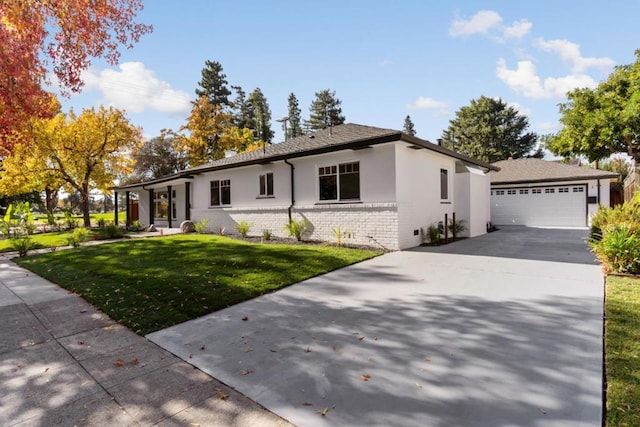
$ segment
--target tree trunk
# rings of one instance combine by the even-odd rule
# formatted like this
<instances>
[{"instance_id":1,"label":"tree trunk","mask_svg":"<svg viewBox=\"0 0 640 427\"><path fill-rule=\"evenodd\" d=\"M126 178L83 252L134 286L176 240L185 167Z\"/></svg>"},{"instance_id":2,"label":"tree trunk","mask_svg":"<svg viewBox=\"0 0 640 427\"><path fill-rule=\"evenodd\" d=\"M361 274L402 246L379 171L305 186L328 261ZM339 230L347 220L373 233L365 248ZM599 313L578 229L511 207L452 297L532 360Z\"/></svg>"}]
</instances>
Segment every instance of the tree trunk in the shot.
<instances>
[{"instance_id":1,"label":"tree trunk","mask_svg":"<svg viewBox=\"0 0 640 427\"><path fill-rule=\"evenodd\" d=\"M45 200L46 210L51 214L53 214L58 202L58 190L47 187L46 189L45 187Z\"/></svg>"},{"instance_id":2,"label":"tree trunk","mask_svg":"<svg viewBox=\"0 0 640 427\"><path fill-rule=\"evenodd\" d=\"M81 194L80 192L81 200L81 209L83 213L84 227L91 227L89 208L89 189L87 184L83 184Z\"/></svg>"}]
</instances>

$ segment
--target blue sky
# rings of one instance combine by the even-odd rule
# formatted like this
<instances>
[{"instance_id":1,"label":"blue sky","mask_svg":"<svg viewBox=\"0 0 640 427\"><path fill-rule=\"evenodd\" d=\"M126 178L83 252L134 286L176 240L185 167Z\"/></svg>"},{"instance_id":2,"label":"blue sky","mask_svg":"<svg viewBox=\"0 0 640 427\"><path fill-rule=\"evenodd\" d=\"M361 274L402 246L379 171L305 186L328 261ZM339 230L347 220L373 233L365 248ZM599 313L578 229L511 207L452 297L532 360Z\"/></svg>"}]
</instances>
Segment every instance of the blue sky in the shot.
<instances>
[{"instance_id":1,"label":"blue sky","mask_svg":"<svg viewBox=\"0 0 640 427\"><path fill-rule=\"evenodd\" d=\"M230 84L242 86L247 93L259 86L271 106L276 141L282 141L282 132L276 119L287 115L287 94L295 92L305 118L315 92L331 88L342 101L343 112L348 122L401 130L405 115L410 114L419 137L435 142L459 108L482 95L501 98L529 117L532 130L540 134L558 131L558 103L565 101L565 92L579 86L593 86L606 77L615 65L633 63L638 41L637 18L640 14L640 1L458 1L380 1L376 0L274 1L147 0L138 20L155 26L133 49L123 51L119 66L111 67L97 60L84 75L86 86L82 93L62 101L64 107L77 110L102 104L125 109L132 123L142 127L145 137L156 137L162 128L178 129L186 121L205 60L220 61Z\"/></svg>"}]
</instances>

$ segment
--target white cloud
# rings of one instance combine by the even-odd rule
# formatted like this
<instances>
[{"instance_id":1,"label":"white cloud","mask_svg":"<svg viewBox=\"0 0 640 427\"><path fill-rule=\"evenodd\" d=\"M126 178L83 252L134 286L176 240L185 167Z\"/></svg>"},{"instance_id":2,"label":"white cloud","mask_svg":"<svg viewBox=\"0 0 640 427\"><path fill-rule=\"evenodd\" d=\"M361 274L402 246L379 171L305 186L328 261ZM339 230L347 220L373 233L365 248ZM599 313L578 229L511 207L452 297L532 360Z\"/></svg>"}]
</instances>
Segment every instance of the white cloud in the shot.
<instances>
[{"instance_id":1,"label":"white cloud","mask_svg":"<svg viewBox=\"0 0 640 427\"><path fill-rule=\"evenodd\" d=\"M518 61L516 69L509 69L504 59L500 58L497 63L496 75L501 80L515 92L529 98L536 99L561 98L568 92L576 88L593 88L597 86L597 82L592 77L581 73L568 75L563 77L549 77L543 80L539 77L534 63L528 60Z\"/></svg>"},{"instance_id":2,"label":"white cloud","mask_svg":"<svg viewBox=\"0 0 640 427\"><path fill-rule=\"evenodd\" d=\"M590 68L594 68L608 70L612 68L615 64L613 60L607 57L582 57L579 44L564 40L557 39L555 40L546 40L541 38L535 41L534 46L544 51L558 54L562 60L570 64L574 74L581 73Z\"/></svg>"},{"instance_id":3,"label":"white cloud","mask_svg":"<svg viewBox=\"0 0 640 427\"><path fill-rule=\"evenodd\" d=\"M514 108L517 112L523 115L528 116L533 112L530 108L526 107L523 106L518 103L514 102L507 102L507 106Z\"/></svg>"},{"instance_id":4,"label":"white cloud","mask_svg":"<svg viewBox=\"0 0 640 427\"><path fill-rule=\"evenodd\" d=\"M521 20L514 22L511 26L504 28L503 35L505 39L514 38L521 38L525 36L531 29L533 25L531 22L525 19L521 19Z\"/></svg>"},{"instance_id":5,"label":"white cloud","mask_svg":"<svg viewBox=\"0 0 640 427\"><path fill-rule=\"evenodd\" d=\"M168 83L159 79L152 70L147 69L142 62L125 62L120 64L117 70L111 69L99 70L92 68L83 73L83 79L85 83L85 90L99 90L102 94L105 103L132 113L140 113L148 109L171 113L184 113L189 111L191 107L191 97L185 92L172 89Z\"/></svg>"},{"instance_id":6,"label":"white cloud","mask_svg":"<svg viewBox=\"0 0 640 427\"><path fill-rule=\"evenodd\" d=\"M449 105L447 102L435 100L429 97L420 96L412 103L407 105L407 108L411 110L426 109L434 109L441 110L446 109Z\"/></svg>"},{"instance_id":7,"label":"white cloud","mask_svg":"<svg viewBox=\"0 0 640 427\"><path fill-rule=\"evenodd\" d=\"M476 34L488 34L490 30L500 26L503 18L495 11L479 11L468 20L462 19L456 19L453 21L449 30L449 34L454 37L468 36Z\"/></svg>"},{"instance_id":8,"label":"white cloud","mask_svg":"<svg viewBox=\"0 0 640 427\"><path fill-rule=\"evenodd\" d=\"M555 133L559 131L562 127L562 125L557 121L553 122L539 122L535 123L533 127L535 127L539 132L537 133Z\"/></svg>"},{"instance_id":9,"label":"white cloud","mask_svg":"<svg viewBox=\"0 0 640 427\"><path fill-rule=\"evenodd\" d=\"M392 65L395 63L391 60L387 59L383 59L379 61L379 65L383 67Z\"/></svg>"},{"instance_id":10,"label":"white cloud","mask_svg":"<svg viewBox=\"0 0 640 427\"><path fill-rule=\"evenodd\" d=\"M528 34L533 25L530 21L523 19L516 21L510 26L504 26L502 23L503 19L500 14L494 11L486 10L478 12L469 19L464 19L458 18L453 21L449 29L449 34L453 37L462 37L474 35L483 35L494 39L501 42L507 39L521 38Z\"/></svg>"}]
</instances>

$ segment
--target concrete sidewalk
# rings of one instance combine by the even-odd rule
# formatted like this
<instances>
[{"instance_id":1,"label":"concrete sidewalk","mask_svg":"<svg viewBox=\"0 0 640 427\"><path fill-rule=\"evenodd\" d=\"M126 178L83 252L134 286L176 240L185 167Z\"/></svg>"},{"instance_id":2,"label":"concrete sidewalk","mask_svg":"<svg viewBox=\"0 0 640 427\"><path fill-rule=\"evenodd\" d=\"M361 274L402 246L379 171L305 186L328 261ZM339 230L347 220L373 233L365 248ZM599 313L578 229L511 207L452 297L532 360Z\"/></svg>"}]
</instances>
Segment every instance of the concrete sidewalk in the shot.
<instances>
[{"instance_id":1,"label":"concrete sidewalk","mask_svg":"<svg viewBox=\"0 0 640 427\"><path fill-rule=\"evenodd\" d=\"M17 266L5 257L0 259L0 381L0 425L5 426L106 426L194 425L211 426L284 426L289 424L237 392L150 342L118 324L77 296Z\"/></svg>"}]
</instances>

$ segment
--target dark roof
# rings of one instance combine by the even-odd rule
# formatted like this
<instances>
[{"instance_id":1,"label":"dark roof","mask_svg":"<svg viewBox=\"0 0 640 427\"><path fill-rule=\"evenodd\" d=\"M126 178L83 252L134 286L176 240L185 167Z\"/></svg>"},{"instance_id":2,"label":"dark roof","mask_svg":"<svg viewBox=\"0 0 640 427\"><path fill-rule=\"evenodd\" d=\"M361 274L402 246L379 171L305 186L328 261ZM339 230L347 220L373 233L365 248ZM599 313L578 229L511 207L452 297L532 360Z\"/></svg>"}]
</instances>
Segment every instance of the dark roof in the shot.
<instances>
[{"instance_id":1,"label":"dark roof","mask_svg":"<svg viewBox=\"0 0 640 427\"><path fill-rule=\"evenodd\" d=\"M190 177L196 174L242 166L265 163L337 151L347 149L358 149L377 144L403 140L418 149L428 149L460 160L465 162L491 170L497 168L484 162L463 155L444 148L427 141L405 134L400 131L348 123L346 124L320 130L260 149L213 161L203 165L189 169L177 174L140 183L121 186L115 189L122 189L138 187L142 184L154 184L176 179Z\"/></svg>"},{"instance_id":2,"label":"dark roof","mask_svg":"<svg viewBox=\"0 0 640 427\"><path fill-rule=\"evenodd\" d=\"M491 184L511 184L533 182L570 181L587 179L610 178L618 178L618 174L606 171L588 168L531 158L523 158L525 159L505 160L496 162L492 165L499 167L500 171L493 171L490 173L491 179Z\"/></svg>"}]
</instances>

